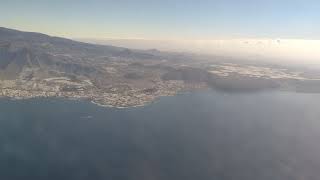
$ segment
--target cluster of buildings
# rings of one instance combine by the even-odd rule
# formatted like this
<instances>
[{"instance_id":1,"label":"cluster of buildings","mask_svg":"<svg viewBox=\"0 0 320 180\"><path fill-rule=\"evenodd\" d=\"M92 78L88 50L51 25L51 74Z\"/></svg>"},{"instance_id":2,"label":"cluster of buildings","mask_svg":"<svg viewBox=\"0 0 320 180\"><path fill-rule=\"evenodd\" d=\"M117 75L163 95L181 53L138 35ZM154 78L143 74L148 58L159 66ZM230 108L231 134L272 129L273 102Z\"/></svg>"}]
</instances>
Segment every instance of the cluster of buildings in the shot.
<instances>
[{"instance_id":1,"label":"cluster of buildings","mask_svg":"<svg viewBox=\"0 0 320 180\"><path fill-rule=\"evenodd\" d=\"M183 90L185 86L183 81L158 81L152 89L152 92L145 89L141 89L129 88L128 90L122 91L104 92L103 90L97 89L93 87L83 86L70 86L70 84L60 84L60 86L55 83L55 84L38 83L33 85L27 86L20 85L20 86L0 87L0 96L5 97L9 97L15 99L23 99L39 97L61 97L75 99L85 99L102 106L122 107L126 107L141 106L151 102L158 98L162 96L170 96L174 95L179 91Z\"/></svg>"}]
</instances>

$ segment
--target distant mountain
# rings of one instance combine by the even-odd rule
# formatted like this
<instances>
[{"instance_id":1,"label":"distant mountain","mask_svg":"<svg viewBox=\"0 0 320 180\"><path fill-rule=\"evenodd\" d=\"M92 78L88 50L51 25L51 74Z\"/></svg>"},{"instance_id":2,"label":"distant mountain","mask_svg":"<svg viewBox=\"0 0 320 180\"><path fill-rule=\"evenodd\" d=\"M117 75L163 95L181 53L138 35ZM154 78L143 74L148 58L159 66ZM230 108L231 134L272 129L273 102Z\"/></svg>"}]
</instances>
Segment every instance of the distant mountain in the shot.
<instances>
[{"instance_id":1,"label":"distant mountain","mask_svg":"<svg viewBox=\"0 0 320 180\"><path fill-rule=\"evenodd\" d=\"M0 41L4 43L10 43L10 47L13 49L30 48L28 49L36 50L40 53L46 52L57 53L68 53L73 54L77 53L89 55L104 54L117 54L124 50L124 48L121 48L110 46L95 45L86 43L78 42L71 40L63 38L49 36L44 34L31 32L24 32L0 27Z\"/></svg>"},{"instance_id":2,"label":"distant mountain","mask_svg":"<svg viewBox=\"0 0 320 180\"><path fill-rule=\"evenodd\" d=\"M151 51L131 50L130 49L103 45L97 45L79 42L64 38L54 37L39 33L29 32L24 32L0 27L0 79L14 79L21 73L24 67L33 68L39 68L42 70L54 70L62 72L78 74L81 73L89 73L96 70L92 61L98 62L99 61L114 57L128 59L154 59L161 58L153 55Z\"/></svg>"}]
</instances>

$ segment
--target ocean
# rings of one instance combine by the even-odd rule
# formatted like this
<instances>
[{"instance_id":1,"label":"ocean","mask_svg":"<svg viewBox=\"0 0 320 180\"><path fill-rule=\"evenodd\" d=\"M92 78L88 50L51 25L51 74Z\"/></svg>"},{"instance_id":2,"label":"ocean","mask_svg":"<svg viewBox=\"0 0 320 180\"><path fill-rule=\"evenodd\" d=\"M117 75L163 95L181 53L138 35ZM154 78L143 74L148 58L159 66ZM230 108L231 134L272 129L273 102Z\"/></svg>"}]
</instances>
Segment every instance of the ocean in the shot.
<instances>
[{"instance_id":1,"label":"ocean","mask_svg":"<svg viewBox=\"0 0 320 180\"><path fill-rule=\"evenodd\" d=\"M26 180L104 180L108 179L117 180L220 180L317 180L320 176L320 94L309 94L289 92L231 93L217 92L213 90L190 92L171 97L163 97L151 104L141 107L121 109L98 106L89 102L83 101L49 98L20 100L0 99L0 179L7 180L21 179Z\"/></svg>"}]
</instances>

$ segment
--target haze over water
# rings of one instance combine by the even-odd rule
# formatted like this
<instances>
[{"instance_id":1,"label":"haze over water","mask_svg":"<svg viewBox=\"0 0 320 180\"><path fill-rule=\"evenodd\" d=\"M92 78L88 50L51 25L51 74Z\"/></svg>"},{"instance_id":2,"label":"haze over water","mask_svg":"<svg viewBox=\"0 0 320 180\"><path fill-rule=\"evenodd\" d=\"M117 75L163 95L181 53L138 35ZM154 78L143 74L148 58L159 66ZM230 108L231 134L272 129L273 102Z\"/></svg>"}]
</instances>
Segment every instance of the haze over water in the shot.
<instances>
[{"instance_id":1,"label":"haze over water","mask_svg":"<svg viewBox=\"0 0 320 180\"><path fill-rule=\"evenodd\" d=\"M216 179L229 180L233 179L244 180L252 179L265 180L298 180L302 179L315 180L319 178L320 160L320 146L318 142L320 135L320 112L318 111L320 94L312 94L277 92L251 93L226 93L211 91L182 94L173 97L164 97L152 104L144 107L123 109L103 108L87 102L58 99L35 99L16 101L5 99L0 99L0 179L58 179L62 180L85 179L166 179L170 180L183 179Z\"/></svg>"}]
</instances>

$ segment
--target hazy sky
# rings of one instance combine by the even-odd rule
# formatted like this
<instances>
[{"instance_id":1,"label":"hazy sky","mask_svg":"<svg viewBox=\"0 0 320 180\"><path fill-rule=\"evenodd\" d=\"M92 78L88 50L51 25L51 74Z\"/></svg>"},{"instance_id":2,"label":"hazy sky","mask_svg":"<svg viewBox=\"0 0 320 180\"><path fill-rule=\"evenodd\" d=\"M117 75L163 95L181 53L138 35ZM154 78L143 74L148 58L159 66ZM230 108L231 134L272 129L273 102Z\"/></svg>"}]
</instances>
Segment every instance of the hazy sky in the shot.
<instances>
[{"instance_id":1,"label":"hazy sky","mask_svg":"<svg viewBox=\"0 0 320 180\"><path fill-rule=\"evenodd\" d=\"M112 0L0 0L0 26L28 31L41 32L46 34L82 40L90 42L107 44L126 47L147 49L154 48L162 50L185 51L249 58L257 60L266 59L270 61L316 64L320 64L320 0Z\"/></svg>"},{"instance_id":2,"label":"hazy sky","mask_svg":"<svg viewBox=\"0 0 320 180\"><path fill-rule=\"evenodd\" d=\"M0 26L24 30L41 32L53 35L75 38L124 38L163 39L208 39L231 38L283 38L306 39L320 39L320 0L112 0L0 0Z\"/></svg>"}]
</instances>

